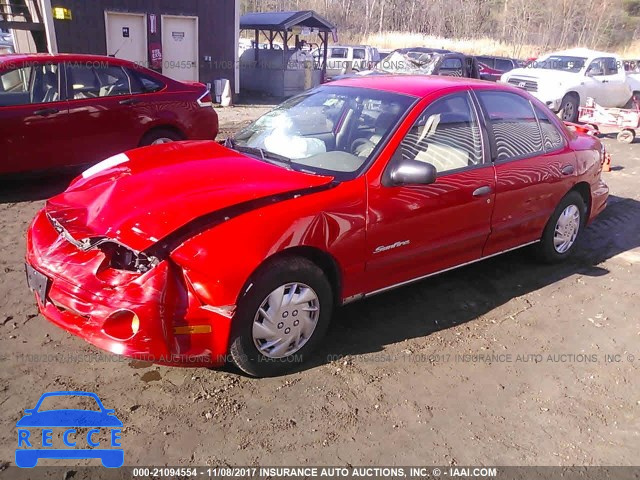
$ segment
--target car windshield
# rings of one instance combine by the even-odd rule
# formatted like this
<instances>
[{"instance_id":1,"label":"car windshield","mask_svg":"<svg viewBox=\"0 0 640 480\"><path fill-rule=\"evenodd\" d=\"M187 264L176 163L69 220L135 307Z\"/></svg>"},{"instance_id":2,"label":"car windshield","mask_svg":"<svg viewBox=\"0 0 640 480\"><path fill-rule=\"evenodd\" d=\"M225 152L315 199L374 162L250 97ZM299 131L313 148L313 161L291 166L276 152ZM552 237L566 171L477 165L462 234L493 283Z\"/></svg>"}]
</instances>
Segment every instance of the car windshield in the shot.
<instances>
[{"instance_id":1,"label":"car windshield","mask_svg":"<svg viewBox=\"0 0 640 480\"><path fill-rule=\"evenodd\" d=\"M409 51L405 53L395 51L386 57L377 65L376 69L389 73L402 74L421 74L425 75L432 74L436 66L438 61L443 55L433 52Z\"/></svg>"},{"instance_id":2,"label":"car windshield","mask_svg":"<svg viewBox=\"0 0 640 480\"><path fill-rule=\"evenodd\" d=\"M341 86L323 86L290 99L263 116L231 138L227 145L255 156L266 161L282 164L286 167L334 176L342 179L355 177L376 154L380 147L416 99L410 96L375 90Z\"/></svg>"},{"instance_id":3,"label":"car windshield","mask_svg":"<svg viewBox=\"0 0 640 480\"><path fill-rule=\"evenodd\" d=\"M552 55L548 57L534 62L534 64L537 68L541 68L573 72L575 73L580 71L585 65L587 58L581 57Z\"/></svg>"}]
</instances>

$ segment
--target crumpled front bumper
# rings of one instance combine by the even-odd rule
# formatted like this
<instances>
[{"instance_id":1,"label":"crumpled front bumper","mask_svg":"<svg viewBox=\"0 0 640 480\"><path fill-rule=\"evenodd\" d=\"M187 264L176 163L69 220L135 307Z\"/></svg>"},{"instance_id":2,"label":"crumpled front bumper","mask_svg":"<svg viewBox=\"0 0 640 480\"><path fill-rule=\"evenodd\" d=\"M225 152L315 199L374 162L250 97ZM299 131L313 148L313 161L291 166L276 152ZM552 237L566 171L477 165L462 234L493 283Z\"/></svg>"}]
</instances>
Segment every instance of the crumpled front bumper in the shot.
<instances>
[{"instance_id":1,"label":"crumpled front bumper","mask_svg":"<svg viewBox=\"0 0 640 480\"><path fill-rule=\"evenodd\" d=\"M170 260L166 260L145 273L118 271L105 265L105 254L98 249L82 252L57 233L43 212L39 211L28 231L26 261L50 280L45 298L36 297L40 311L51 322L98 347L113 353L166 365L195 366L219 366L225 363L233 308L211 309L201 302L182 269ZM131 335L113 336L114 315L119 312L132 312L138 318L137 327L130 329Z\"/></svg>"}]
</instances>

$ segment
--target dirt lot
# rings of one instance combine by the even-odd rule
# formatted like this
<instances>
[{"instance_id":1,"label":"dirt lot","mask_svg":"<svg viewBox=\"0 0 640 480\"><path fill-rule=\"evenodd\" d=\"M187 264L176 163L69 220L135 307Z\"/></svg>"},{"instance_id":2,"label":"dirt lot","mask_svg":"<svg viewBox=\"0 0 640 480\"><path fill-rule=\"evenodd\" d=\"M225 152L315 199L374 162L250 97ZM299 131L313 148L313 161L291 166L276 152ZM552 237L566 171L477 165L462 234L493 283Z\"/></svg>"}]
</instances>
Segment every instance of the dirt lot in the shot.
<instances>
[{"instance_id":1,"label":"dirt lot","mask_svg":"<svg viewBox=\"0 0 640 480\"><path fill-rule=\"evenodd\" d=\"M87 390L96 392L108 408L113 408L124 424L125 465L229 464L314 465L424 464L429 465L637 465L640 451L640 385L637 381L640 363L640 144L622 145L607 139L616 171L604 175L612 190L611 203L599 220L584 233L577 256L562 266L539 266L524 252L514 252L345 307L339 311L321 351L303 370L281 378L254 380L231 370L165 368L104 354L39 317L24 280L24 231L45 198L66 186L58 180L25 180L2 186L0 204L0 346L0 463L12 463L16 441L15 423L43 392L54 390ZM238 107L220 112L223 131L266 108Z\"/></svg>"}]
</instances>

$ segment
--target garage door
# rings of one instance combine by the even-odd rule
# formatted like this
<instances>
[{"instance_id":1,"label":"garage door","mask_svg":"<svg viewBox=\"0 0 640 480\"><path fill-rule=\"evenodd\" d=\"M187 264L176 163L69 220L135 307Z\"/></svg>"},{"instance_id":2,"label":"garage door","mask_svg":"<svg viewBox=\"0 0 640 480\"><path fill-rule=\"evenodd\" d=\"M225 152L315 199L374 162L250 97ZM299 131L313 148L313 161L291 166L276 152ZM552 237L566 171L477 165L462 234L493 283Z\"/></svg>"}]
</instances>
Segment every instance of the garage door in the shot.
<instances>
[{"instance_id":1,"label":"garage door","mask_svg":"<svg viewBox=\"0 0 640 480\"><path fill-rule=\"evenodd\" d=\"M147 66L147 55L146 16L143 14L128 14L112 12L105 12L105 17L107 41L107 55L132 61L140 65Z\"/></svg>"},{"instance_id":2,"label":"garage door","mask_svg":"<svg viewBox=\"0 0 640 480\"><path fill-rule=\"evenodd\" d=\"M162 15L163 74L177 80L198 81L199 77L197 62L198 58L198 17L176 16Z\"/></svg>"}]
</instances>

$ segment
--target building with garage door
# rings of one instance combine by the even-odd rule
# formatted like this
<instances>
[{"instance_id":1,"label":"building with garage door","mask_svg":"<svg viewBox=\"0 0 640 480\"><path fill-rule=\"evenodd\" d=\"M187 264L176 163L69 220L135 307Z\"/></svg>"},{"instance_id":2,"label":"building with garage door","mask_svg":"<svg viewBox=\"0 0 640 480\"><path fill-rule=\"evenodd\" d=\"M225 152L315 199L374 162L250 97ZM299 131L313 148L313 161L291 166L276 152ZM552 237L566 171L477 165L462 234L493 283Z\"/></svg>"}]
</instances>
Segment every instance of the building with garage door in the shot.
<instances>
[{"instance_id":1,"label":"building with garage door","mask_svg":"<svg viewBox=\"0 0 640 480\"><path fill-rule=\"evenodd\" d=\"M38 0L30 3L36 7L21 6L19 0L5 0L14 17L26 14L30 21L28 29L35 33L46 31L49 52L104 54L126 59L148 67L177 80L196 81L211 84L217 79L228 79L235 93L239 93L238 56L239 0ZM14 22L5 22L10 29L23 26ZM42 17L42 25L35 22L38 16Z\"/></svg>"}]
</instances>

